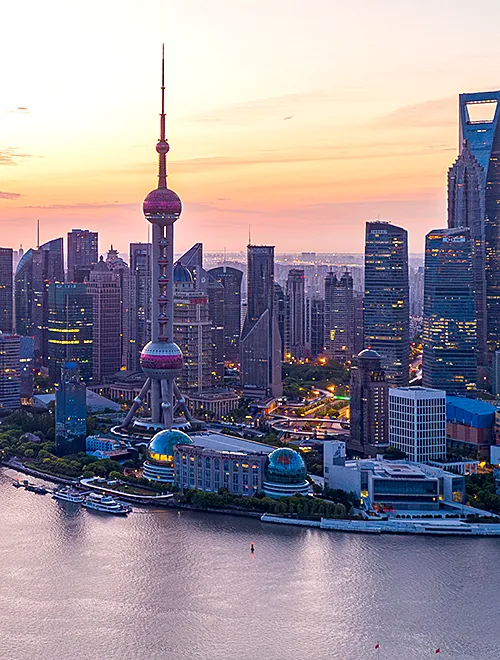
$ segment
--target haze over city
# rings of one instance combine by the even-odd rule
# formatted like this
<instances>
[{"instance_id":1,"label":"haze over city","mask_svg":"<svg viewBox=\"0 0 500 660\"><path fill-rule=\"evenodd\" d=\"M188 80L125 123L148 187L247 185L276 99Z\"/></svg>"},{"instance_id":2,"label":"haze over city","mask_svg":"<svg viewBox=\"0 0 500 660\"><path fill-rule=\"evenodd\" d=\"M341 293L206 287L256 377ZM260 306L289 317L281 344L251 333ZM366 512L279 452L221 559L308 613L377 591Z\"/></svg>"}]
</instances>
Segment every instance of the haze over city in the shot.
<instances>
[{"instance_id":1,"label":"haze over city","mask_svg":"<svg viewBox=\"0 0 500 660\"><path fill-rule=\"evenodd\" d=\"M184 200L185 212L176 238L179 251L188 248L195 233L207 250L241 250L246 243L250 224L253 242L275 244L279 251L317 249L320 234L322 251L362 252L365 221L381 217L409 229L411 252L422 251L425 232L446 225L446 171L457 155L457 93L499 87L496 66L500 52L496 28L500 7L494 0L483 0L481 30L469 29L478 18L473 3L462 1L419 2L415 0L348 3L332 0L300 1L236 3L227 0L154 2L91 2L77 6L54 0L41 4L30 0L4 8L4 25L23 25L21 40L17 30L7 30L0 45L3 66L0 154L0 220L5 244L35 245L35 220L40 217L42 242L81 225L100 232L103 247L110 243L125 252L130 241L148 239L140 205L147 190L154 187L156 163L151 151L158 133L158 53L161 42L166 42L167 130L171 145L169 161L170 183Z\"/></svg>"}]
</instances>

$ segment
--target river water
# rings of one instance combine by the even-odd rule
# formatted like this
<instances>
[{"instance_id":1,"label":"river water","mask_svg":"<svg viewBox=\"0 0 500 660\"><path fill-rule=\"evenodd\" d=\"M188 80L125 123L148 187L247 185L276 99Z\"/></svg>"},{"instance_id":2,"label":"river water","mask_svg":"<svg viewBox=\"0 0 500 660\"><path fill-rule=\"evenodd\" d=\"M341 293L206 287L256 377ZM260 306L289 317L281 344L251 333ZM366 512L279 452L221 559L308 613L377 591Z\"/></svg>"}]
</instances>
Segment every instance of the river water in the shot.
<instances>
[{"instance_id":1,"label":"river water","mask_svg":"<svg viewBox=\"0 0 500 660\"><path fill-rule=\"evenodd\" d=\"M375 537L265 524L253 519L208 514L138 509L126 519L97 514L10 486L13 472L0 469L0 660L170 660L314 660L415 659L436 657L435 650L441 647L440 659L496 660L500 659L500 539L467 539L384 535ZM249 553L250 541L255 544L255 555ZM380 656L374 648L380 642Z\"/></svg>"}]
</instances>

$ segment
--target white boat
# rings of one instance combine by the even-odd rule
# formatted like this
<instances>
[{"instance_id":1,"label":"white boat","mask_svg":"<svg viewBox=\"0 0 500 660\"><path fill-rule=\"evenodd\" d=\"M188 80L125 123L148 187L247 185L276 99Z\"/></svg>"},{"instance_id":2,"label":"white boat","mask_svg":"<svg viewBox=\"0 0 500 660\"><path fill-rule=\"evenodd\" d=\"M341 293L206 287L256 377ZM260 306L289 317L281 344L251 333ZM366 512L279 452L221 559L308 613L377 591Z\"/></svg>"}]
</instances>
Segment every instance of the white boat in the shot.
<instances>
[{"instance_id":1,"label":"white boat","mask_svg":"<svg viewBox=\"0 0 500 660\"><path fill-rule=\"evenodd\" d=\"M58 490L54 492L52 497L59 500L64 501L81 504L84 500L83 494L69 487L65 487Z\"/></svg>"},{"instance_id":2,"label":"white boat","mask_svg":"<svg viewBox=\"0 0 500 660\"><path fill-rule=\"evenodd\" d=\"M93 493L86 497L82 504L87 509L118 515L126 515L132 510L131 507L115 500L110 495L101 495Z\"/></svg>"}]
</instances>

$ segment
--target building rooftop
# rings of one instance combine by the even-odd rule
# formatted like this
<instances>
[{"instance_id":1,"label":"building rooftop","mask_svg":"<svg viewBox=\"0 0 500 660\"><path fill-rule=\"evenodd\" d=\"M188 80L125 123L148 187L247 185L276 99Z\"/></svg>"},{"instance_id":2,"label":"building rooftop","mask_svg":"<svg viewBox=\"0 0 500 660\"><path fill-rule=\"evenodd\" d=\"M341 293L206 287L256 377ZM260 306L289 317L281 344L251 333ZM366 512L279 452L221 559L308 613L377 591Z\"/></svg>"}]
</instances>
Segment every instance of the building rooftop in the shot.
<instances>
[{"instance_id":1,"label":"building rooftop","mask_svg":"<svg viewBox=\"0 0 500 660\"><path fill-rule=\"evenodd\" d=\"M448 403L474 414L492 414L496 411L496 407L485 401L478 399L473 399L463 396L454 396L450 395L446 397Z\"/></svg>"},{"instance_id":2,"label":"building rooftop","mask_svg":"<svg viewBox=\"0 0 500 660\"><path fill-rule=\"evenodd\" d=\"M196 446L219 451L241 452L250 453L262 453L269 454L277 448L265 444L241 438L209 431L207 432L201 432L190 435Z\"/></svg>"}]
</instances>

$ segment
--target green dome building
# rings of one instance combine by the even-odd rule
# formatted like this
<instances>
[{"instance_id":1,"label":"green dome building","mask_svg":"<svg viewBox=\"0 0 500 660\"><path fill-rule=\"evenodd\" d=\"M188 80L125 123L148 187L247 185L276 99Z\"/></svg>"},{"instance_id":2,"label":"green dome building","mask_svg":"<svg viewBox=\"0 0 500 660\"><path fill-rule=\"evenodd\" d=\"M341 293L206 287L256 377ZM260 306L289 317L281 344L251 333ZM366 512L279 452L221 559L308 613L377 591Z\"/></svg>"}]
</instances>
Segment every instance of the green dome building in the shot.
<instances>
[{"instance_id":1,"label":"green dome building","mask_svg":"<svg viewBox=\"0 0 500 660\"><path fill-rule=\"evenodd\" d=\"M295 451L288 448L279 448L270 453L266 462L265 473L265 478L263 486L264 492L266 496L276 499L283 497L289 497L298 493L302 495L308 495L309 485L307 481L307 472L305 464L301 456Z\"/></svg>"},{"instance_id":2,"label":"green dome building","mask_svg":"<svg viewBox=\"0 0 500 660\"><path fill-rule=\"evenodd\" d=\"M174 483L175 476L174 469L174 447L177 445L191 445L195 442L185 433L178 430L162 430L154 435L149 444L147 450L147 459L143 465L143 477L151 481L166 483Z\"/></svg>"}]
</instances>

